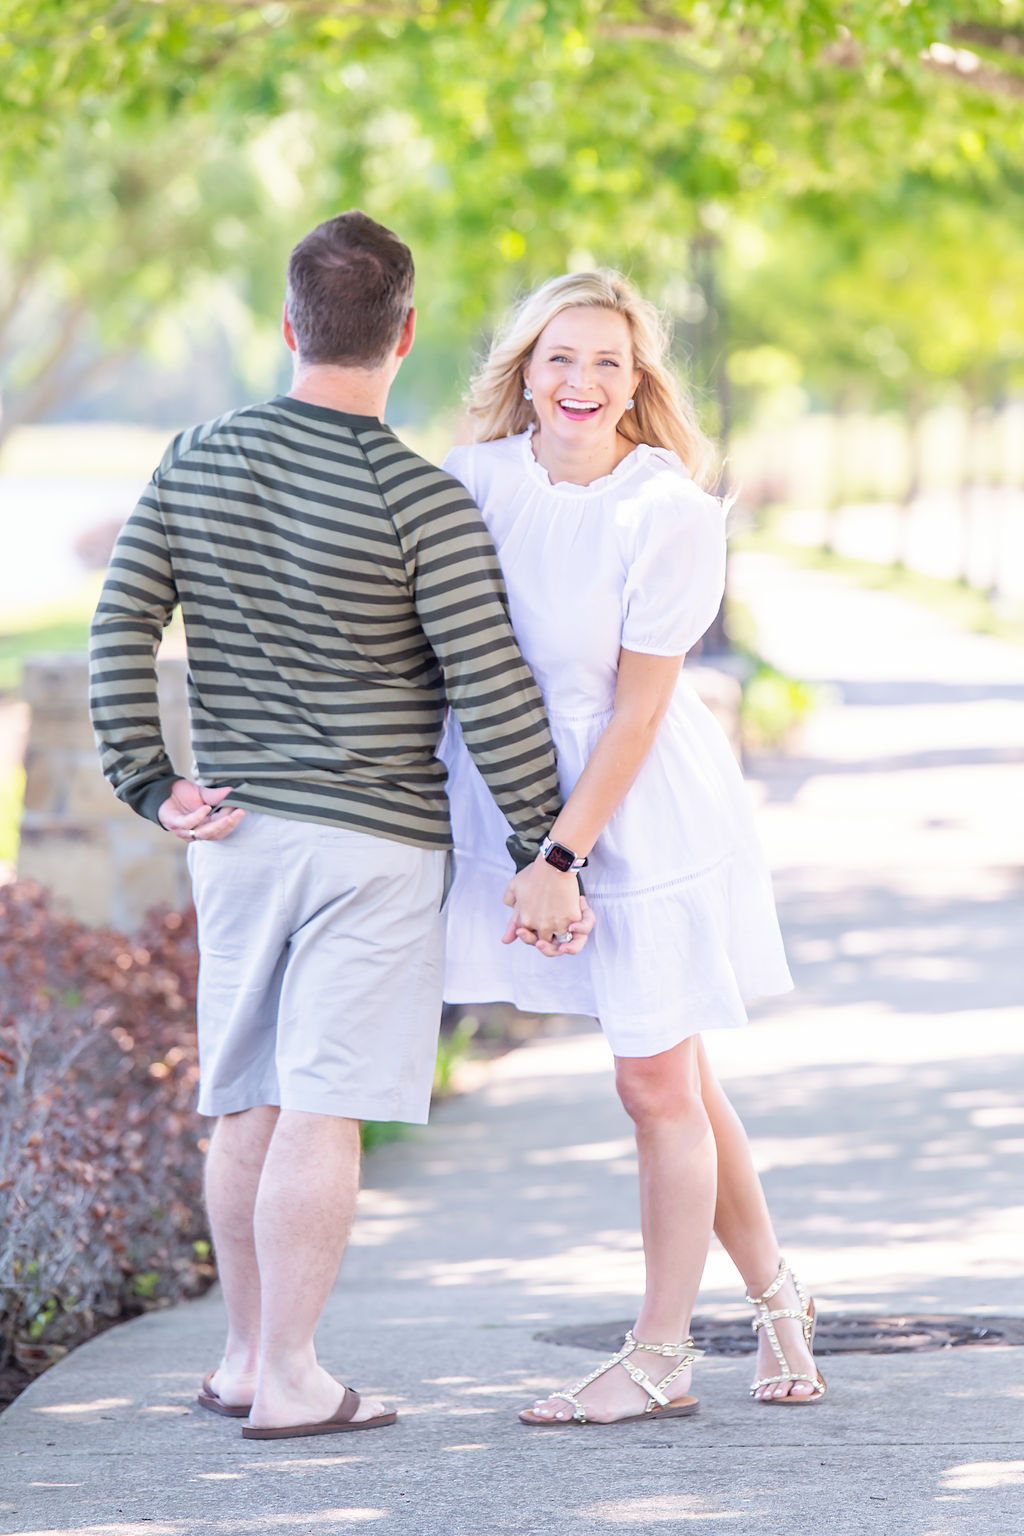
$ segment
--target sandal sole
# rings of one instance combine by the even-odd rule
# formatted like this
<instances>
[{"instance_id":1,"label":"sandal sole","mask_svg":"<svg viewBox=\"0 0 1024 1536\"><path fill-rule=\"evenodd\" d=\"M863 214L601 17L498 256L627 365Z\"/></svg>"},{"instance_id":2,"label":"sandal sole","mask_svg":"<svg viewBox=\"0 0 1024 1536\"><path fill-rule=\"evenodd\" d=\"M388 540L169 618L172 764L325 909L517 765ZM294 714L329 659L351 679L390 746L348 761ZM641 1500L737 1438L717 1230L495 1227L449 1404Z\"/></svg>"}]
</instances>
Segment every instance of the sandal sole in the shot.
<instances>
[{"instance_id":1,"label":"sandal sole","mask_svg":"<svg viewBox=\"0 0 1024 1536\"><path fill-rule=\"evenodd\" d=\"M582 1421L573 1418L565 1419L554 1419L534 1415L533 1410L522 1410L518 1415L520 1422L532 1427L563 1429L576 1428L612 1428L622 1424L660 1419L694 1416L699 1410L699 1399L686 1399L667 1408L660 1408L607 1422L590 1420Z\"/></svg>"}]
</instances>

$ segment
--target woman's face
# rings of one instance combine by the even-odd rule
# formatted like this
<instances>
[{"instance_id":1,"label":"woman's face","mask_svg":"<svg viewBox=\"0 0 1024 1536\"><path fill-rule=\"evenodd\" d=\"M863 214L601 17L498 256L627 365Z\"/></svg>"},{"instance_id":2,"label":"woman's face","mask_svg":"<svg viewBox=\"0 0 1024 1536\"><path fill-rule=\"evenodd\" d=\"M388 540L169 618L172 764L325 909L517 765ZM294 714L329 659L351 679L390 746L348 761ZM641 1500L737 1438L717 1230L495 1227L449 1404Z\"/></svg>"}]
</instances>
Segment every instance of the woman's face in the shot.
<instances>
[{"instance_id":1,"label":"woman's face","mask_svg":"<svg viewBox=\"0 0 1024 1536\"><path fill-rule=\"evenodd\" d=\"M562 311L544 328L524 369L524 383L530 387L541 433L572 449L592 449L613 441L621 419L642 375L633 364L631 332L626 318L616 311L595 307L573 307Z\"/></svg>"}]
</instances>

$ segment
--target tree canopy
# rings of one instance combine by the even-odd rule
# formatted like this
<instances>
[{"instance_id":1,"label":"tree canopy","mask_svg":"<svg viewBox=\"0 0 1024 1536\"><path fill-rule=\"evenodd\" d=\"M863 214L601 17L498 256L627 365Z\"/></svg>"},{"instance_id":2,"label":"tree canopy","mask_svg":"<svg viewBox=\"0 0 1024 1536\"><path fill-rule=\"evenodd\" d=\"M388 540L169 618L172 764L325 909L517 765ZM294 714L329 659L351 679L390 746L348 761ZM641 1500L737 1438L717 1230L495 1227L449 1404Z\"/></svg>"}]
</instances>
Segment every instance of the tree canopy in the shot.
<instances>
[{"instance_id":1,"label":"tree canopy","mask_svg":"<svg viewBox=\"0 0 1024 1536\"><path fill-rule=\"evenodd\" d=\"M1017 242L1024 175L1024 1L696 0L366 0L246 4L222 0L0 0L0 191L11 214L0 233L0 353L9 375L6 421L36 413L76 380L75 367L143 339L161 311L227 272L257 317L276 312L287 249L316 220L353 203L393 226L414 246L428 308L425 338L463 348L517 289L567 267L601 262L627 267L715 361L724 348L751 356L772 346L797 358L808 382L826 397L842 375L885 397L915 381L1003 378L1019 366L1022 286Z\"/></svg>"}]
</instances>

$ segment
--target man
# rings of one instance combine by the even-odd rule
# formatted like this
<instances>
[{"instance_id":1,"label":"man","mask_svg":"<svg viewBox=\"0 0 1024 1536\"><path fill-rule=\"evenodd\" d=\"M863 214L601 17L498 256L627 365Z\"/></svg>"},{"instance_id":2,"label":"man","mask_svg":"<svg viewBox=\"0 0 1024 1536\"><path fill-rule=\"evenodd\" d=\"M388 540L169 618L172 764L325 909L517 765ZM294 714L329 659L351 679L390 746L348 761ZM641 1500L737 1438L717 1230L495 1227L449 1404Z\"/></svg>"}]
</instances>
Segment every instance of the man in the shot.
<instances>
[{"instance_id":1,"label":"man","mask_svg":"<svg viewBox=\"0 0 1024 1536\"><path fill-rule=\"evenodd\" d=\"M187 841L200 931L200 1112L218 1117L207 1161L206 1196L229 1322L224 1357L199 1391L204 1407L249 1420L243 1435L270 1438L381 1426L396 1416L344 1387L316 1362L314 1332L339 1268L355 1206L362 1118L426 1121L440 1012L444 899L450 835L443 769L434 754L447 694L475 760L522 847L537 849L560 808L554 754L539 693L512 637L497 557L476 508L456 481L410 452L382 422L390 384L414 340L413 259L398 238L357 211L324 222L292 251L282 332L296 359L290 394L239 410L176 437L118 541L93 625L91 707L106 776L124 802ZM182 778L168 759L160 730L154 666L161 631L180 603L188 644L194 777ZM571 952L586 940L576 879L539 859L520 876L518 924L547 941L545 953Z\"/></svg>"}]
</instances>

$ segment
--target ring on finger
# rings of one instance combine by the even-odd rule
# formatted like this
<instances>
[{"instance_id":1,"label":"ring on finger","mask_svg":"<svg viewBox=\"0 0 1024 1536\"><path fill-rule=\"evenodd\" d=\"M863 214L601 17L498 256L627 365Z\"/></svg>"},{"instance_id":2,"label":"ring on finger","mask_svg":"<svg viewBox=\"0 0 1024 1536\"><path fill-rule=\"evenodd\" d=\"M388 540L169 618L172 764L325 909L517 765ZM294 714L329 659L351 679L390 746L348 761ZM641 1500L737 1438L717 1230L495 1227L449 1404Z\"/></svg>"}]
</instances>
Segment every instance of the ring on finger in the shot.
<instances>
[{"instance_id":1,"label":"ring on finger","mask_svg":"<svg viewBox=\"0 0 1024 1536\"><path fill-rule=\"evenodd\" d=\"M575 937L571 931L567 931L562 934L552 933L552 942L556 944L567 944Z\"/></svg>"}]
</instances>

